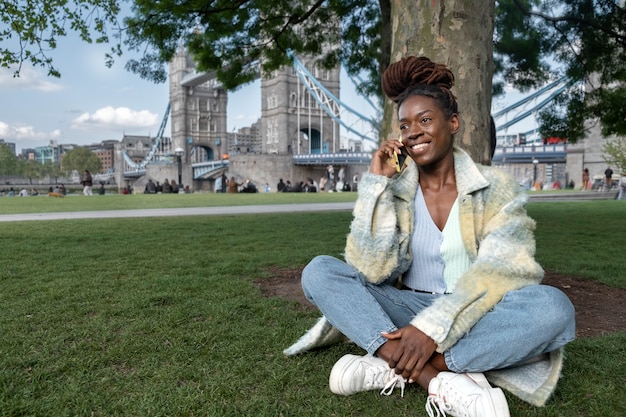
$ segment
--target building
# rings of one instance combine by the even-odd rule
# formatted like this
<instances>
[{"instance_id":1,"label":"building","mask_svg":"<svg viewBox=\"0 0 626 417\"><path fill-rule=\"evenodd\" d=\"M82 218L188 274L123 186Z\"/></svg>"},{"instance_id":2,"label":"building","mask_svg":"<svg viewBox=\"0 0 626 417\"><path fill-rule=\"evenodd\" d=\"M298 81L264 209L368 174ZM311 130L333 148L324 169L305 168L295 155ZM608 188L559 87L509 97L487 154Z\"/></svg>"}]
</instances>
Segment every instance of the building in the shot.
<instances>
[{"instance_id":1,"label":"building","mask_svg":"<svg viewBox=\"0 0 626 417\"><path fill-rule=\"evenodd\" d=\"M105 173L114 171L115 166L115 162L114 158L115 152L115 145L119 141L111 140L105 140L99 144L89 145L88 148L100 159L101 163L101 168L100 173Z\"/></svg>"},{"instance_id":2,"label":"building","mask_svg":"<svg viewBox=\"0 0 626 417\"><path fill-rule=\"evenodd\" d=\"M257 154L261 152L262 145L261 142L261 119L260 119L252 125L253 126L241 128L234 132L228 134L228 151L229 155L250 154Z\"/></svg>"}]
</instances>

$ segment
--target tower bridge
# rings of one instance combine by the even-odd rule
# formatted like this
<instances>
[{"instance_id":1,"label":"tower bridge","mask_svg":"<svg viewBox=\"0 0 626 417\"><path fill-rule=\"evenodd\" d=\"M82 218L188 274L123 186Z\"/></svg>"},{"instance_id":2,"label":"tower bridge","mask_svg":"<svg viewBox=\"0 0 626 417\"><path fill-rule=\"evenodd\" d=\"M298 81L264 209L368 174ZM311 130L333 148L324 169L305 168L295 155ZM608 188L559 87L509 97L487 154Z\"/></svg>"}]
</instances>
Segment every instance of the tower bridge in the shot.
<instances>
[{"instance_id":1,"label":"tower bridge","mask_svg":"<svg viewBox=\"0 0 626 417\"><path fill-rule=\"evenodd\" d=\"M315 58L299 58L292 54L293 65L273 72L270 77L261 77L261 117L254 131L255 147L251 152L237 153L229 152L229 134L227 130L228 93L216 79L215 74L197 72L192 58L181 47L169 64L169 103L158 135L153 141L152 149L142 158L132 157L120 146L115 165L124 167L116 173L118 184L134 180L147 182L148 177L161 181L165 178L180 178L180 183L193 184L192 189L212 189L212 180L226 171L240 180L246 177L260 184L267 183L274 185L279 179L304 180L309 177L319 178L329 164L346 166L347 174L353 174L348 166L354 166L354 173L363 172L369 165L369 155L363 151L363 142L378 143L377 122L358 113L340 100L340 67L328 70L317 65ZM348 112L370 128L367 134L347 124L342 117ZM341 132L349 132L354 138L355 149L349 149L341 140ZM170 118L171 138L163 138L164 126Z\"/></svg>"},{"instance_id":2,"label":"tower bridge","mask_svg":"<svg viewBox=\"0 0 626 417\"><path fill-rule=\"evenodd\" d=\"M125 149L120 148L116 155L116 166L124 166L115 173L118 183L137 181L138 187L149 178L162 181L166 177L197 189L211 190L214 179L226 172L240 181L247 177L260 185L268 183L273 187L280 178L297 181L309 178L317 179L324 174L328 165L344 166L347 178L366 171L371 160L371 153L362 151L365 143L378 143L377 122L361 114L340 100L340 68L327 70L318 66L314 57L301 59L290 53L293 65L273 72L270 77L261 77L261 116L251 134L255 143L250 152L230 152L229 142L232 135L227 132L228 93L218 82L214 73L199 73L189 55L181 47L169 64L169 102L157 136L153 141L151 149L141 157L131 157ZM537 162L542 168L542 173L557 173L566 160L567 144L544 145L537 143L525 144L518 142L514 144L499 143L495 150L492 162L496 165L508 166L519 165L511 169L518 178L520 169L537 171ZM535 113L572 83L562 78L501 111L494 113L497 133L505 133L521 120ZM347 131L356 138L354 150L342 144L340 134ZM360 121L367 129L357 129L346 123L346 113ZM168 120L170 120L171 138L162 137ZM524 132L521 136L530 136L533 132ZM367 99L369 105L376 107Z\"/></svg>"}]
</instances>

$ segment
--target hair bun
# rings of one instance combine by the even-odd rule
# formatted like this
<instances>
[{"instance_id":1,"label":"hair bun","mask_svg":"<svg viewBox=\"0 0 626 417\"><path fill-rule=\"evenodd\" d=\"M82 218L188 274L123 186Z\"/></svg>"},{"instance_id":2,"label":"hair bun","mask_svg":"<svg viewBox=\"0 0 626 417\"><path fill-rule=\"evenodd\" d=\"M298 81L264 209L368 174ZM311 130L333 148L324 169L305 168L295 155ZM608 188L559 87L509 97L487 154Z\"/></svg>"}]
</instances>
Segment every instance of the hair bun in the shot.
<instances>
[{"instance_id":1,"label":"hair bun","mask_svg":"<svg viewBox=\"0 0 626 417\"><path fill-rule=\"evenodd\" d=\"M454 84L454 75L445 65L435 63L426 57L422 57L408 56L390 65L382 76L382 88L385 95L395 103L405 90L412 88L420 84L436 85L441 88L449 91Z\"/></svg>"}]
</instances>

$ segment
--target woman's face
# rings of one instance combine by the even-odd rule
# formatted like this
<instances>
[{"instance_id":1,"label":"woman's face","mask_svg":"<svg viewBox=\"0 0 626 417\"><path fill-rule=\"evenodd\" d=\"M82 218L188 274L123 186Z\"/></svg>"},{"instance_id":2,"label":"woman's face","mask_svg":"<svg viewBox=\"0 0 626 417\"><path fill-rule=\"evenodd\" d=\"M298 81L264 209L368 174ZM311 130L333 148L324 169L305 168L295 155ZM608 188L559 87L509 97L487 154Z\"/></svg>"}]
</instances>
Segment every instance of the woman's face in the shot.
<instances>
[{"instance_id":1,"label":"woman's face","mask_svg":"<svg viewBox=\"0 0 626 417\"><path fill-rule=\"evenodd\" d=\"M452 155L453 135L458 132L460 125L458 115L454 114L448 119L436 101L429 97L416 95L408 97L403 101L398 110L399 124L402 135L402 142L405 146L408 154L419 166L423 167L435 164Z\"/></svg>"}]
</instances>

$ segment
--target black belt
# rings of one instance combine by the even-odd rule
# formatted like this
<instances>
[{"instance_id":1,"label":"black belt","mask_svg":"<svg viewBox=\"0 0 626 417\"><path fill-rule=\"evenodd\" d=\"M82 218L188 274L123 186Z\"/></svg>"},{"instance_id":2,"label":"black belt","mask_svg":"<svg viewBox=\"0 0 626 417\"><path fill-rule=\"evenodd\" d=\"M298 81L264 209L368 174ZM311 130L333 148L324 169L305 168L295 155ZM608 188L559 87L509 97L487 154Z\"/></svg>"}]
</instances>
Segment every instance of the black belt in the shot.
<instances>
[{"instance_id":1,"label":"black belt","mask_svg":"<svg viewBox=\"0 0 626 417\"><path fill-rule=\"evenodd\" d=\"M403 284L401 288L402 290L406 290L419 293L432 294L434 295L439 293L428 291L419 290L411 288Z\"/></svg>"}]
</instances>

